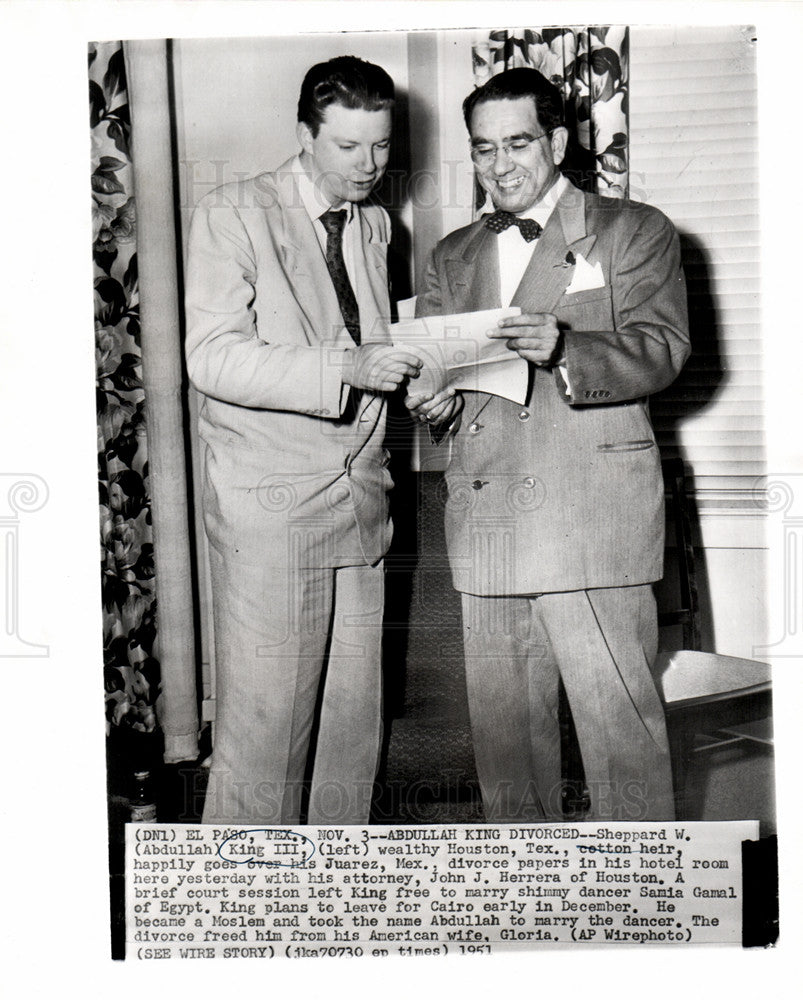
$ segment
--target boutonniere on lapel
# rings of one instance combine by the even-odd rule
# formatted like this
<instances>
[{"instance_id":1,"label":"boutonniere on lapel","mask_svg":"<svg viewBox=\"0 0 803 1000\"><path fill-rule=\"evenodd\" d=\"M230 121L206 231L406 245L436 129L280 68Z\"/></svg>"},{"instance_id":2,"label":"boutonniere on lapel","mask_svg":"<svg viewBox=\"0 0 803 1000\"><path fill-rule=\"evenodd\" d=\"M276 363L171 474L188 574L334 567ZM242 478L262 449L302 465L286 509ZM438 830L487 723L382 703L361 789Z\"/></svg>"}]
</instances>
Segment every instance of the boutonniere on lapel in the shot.
<instances>
[{"instance_id":1,"label":"boutonniere on lapel","mask_svg":"<svg viewBox=\"0 0 803 1000\"><path fill-rule=\"evenodd\" d=\"M571 251L567 254L566 261L571 256L574 269L570 283L565 291L566 295L582 291L605 287L605 281L600 261L598 261L592 265L580 254L572 254Z\"/></svg>"},{"instance_id":2,"label":"boutonniere on lapel","mask_svg":"<svg viewBox=\"0 0 803 1000\"><path fill-rule=\"evenodd\" d=\"M552 266L557 267L565 268L573 266L576 264L576 259L574 254L571 250L568 251L564 260Z\"/></svg>"}]
</instances>

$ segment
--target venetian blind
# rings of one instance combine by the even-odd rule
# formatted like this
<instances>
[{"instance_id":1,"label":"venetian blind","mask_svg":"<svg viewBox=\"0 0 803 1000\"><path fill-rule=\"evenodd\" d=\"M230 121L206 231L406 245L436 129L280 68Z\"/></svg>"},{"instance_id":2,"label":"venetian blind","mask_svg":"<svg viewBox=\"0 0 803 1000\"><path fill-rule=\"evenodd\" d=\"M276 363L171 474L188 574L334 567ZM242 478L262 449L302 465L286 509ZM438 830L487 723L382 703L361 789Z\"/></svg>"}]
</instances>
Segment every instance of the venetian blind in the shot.
<instances>
[{"instance_id":1,"label":"venetian blind","mask_svg":"<svg viewBox=\"0 0 803 1000\"><path fill-rule=\"evenodd\" d=\"M762 390L762 351L759 306L759 235L757 95L754 31L746 27L631 27L630 158L630 196L662 208L679 230L688 291L693 353L678 381L650 403L654 423L663 455L681 454L692 472L697 490L750 491L765 471Z\"/></svg>"}]
</instances>

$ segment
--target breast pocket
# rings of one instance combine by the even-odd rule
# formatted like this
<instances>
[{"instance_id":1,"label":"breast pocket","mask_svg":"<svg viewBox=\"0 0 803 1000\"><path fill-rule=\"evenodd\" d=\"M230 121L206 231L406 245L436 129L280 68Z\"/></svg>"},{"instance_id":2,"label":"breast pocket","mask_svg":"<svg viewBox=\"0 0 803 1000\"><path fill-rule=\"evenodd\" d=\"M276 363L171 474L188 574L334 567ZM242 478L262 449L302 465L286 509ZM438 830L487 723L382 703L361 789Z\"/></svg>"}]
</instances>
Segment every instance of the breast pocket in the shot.
<instances>
[{"instance_id":1,"label":"breast pocket","mask_svg":"<svg viewBox=\"0 0 803 1000\"><path fill-rule=\"evenodd\" d=\"M560 303L561 307L579 305L605 300L610 300L610 289L607 285L602 287L593 288L575 292L565 292Z\"/></svg>"},{"instance_id":2,"label":"breast pocket","mask_svg":"<svg viewBox=\"0 0 803 1000\"><path fill-rule=\"evenodd\" d=\"M610 287L594 288L563 295L556 309L557 318L564 321L570 329L581 330L609 330L614 328L613 309Z\"/></svg>"}]
</instances>

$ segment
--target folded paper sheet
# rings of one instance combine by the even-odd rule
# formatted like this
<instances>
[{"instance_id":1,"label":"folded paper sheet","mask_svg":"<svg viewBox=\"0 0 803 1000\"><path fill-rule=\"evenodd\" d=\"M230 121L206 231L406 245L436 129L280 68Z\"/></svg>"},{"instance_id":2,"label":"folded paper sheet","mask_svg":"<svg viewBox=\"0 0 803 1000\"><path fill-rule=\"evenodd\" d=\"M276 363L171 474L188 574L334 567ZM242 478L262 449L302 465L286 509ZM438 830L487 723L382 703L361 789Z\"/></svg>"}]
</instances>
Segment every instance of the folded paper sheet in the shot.
<instances>
[{"instance_id":1,"label":"folded paper sheet","mask_svg":"<svg viewBox=\"0 0 803 1000\"><path fill-rule=\"evenodd\" d=\"M503 309L403 320L389 327L394 345L406 347L423 359L424 365L418 379L410 385L410 394L440 391L447 387L488 393L509 399L520 405L525 402L528 383L528 363L508 348L505 340L488 339L487 332L495 327L500 318L521 314L518 306Z\"/></svg>"}]
</instances>

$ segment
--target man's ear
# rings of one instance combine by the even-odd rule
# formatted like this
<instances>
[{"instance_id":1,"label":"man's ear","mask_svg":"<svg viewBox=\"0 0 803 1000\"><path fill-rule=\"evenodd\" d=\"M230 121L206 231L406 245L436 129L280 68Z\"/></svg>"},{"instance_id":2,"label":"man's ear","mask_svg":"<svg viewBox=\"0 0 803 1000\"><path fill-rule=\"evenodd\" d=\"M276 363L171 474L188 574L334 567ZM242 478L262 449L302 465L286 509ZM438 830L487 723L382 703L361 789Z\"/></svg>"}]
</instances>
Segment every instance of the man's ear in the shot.
<instances>
[{"instance_id":1,"label":"man's ear","mask_svg":"<svg viewBox=\"0 0 803 1000\"><path fill-rule=\"evenodd\" d=\"M314 137L311 130L307 124L303 122L298 122L296 129L297 139L303 150L311 155Z\"/></svg>"},{"instance_id":2,"label":"man's ear","mask_svg":"<svg viewBox=\"0 0 803 1000\"><path fill-rule=\"evenodd\" d=\"M552 131L550 139L553 159L555 166L559 166L563 161L565 157L568 140L568 131L564 126L560 126Z\"/></svg>"}]
</instances>

